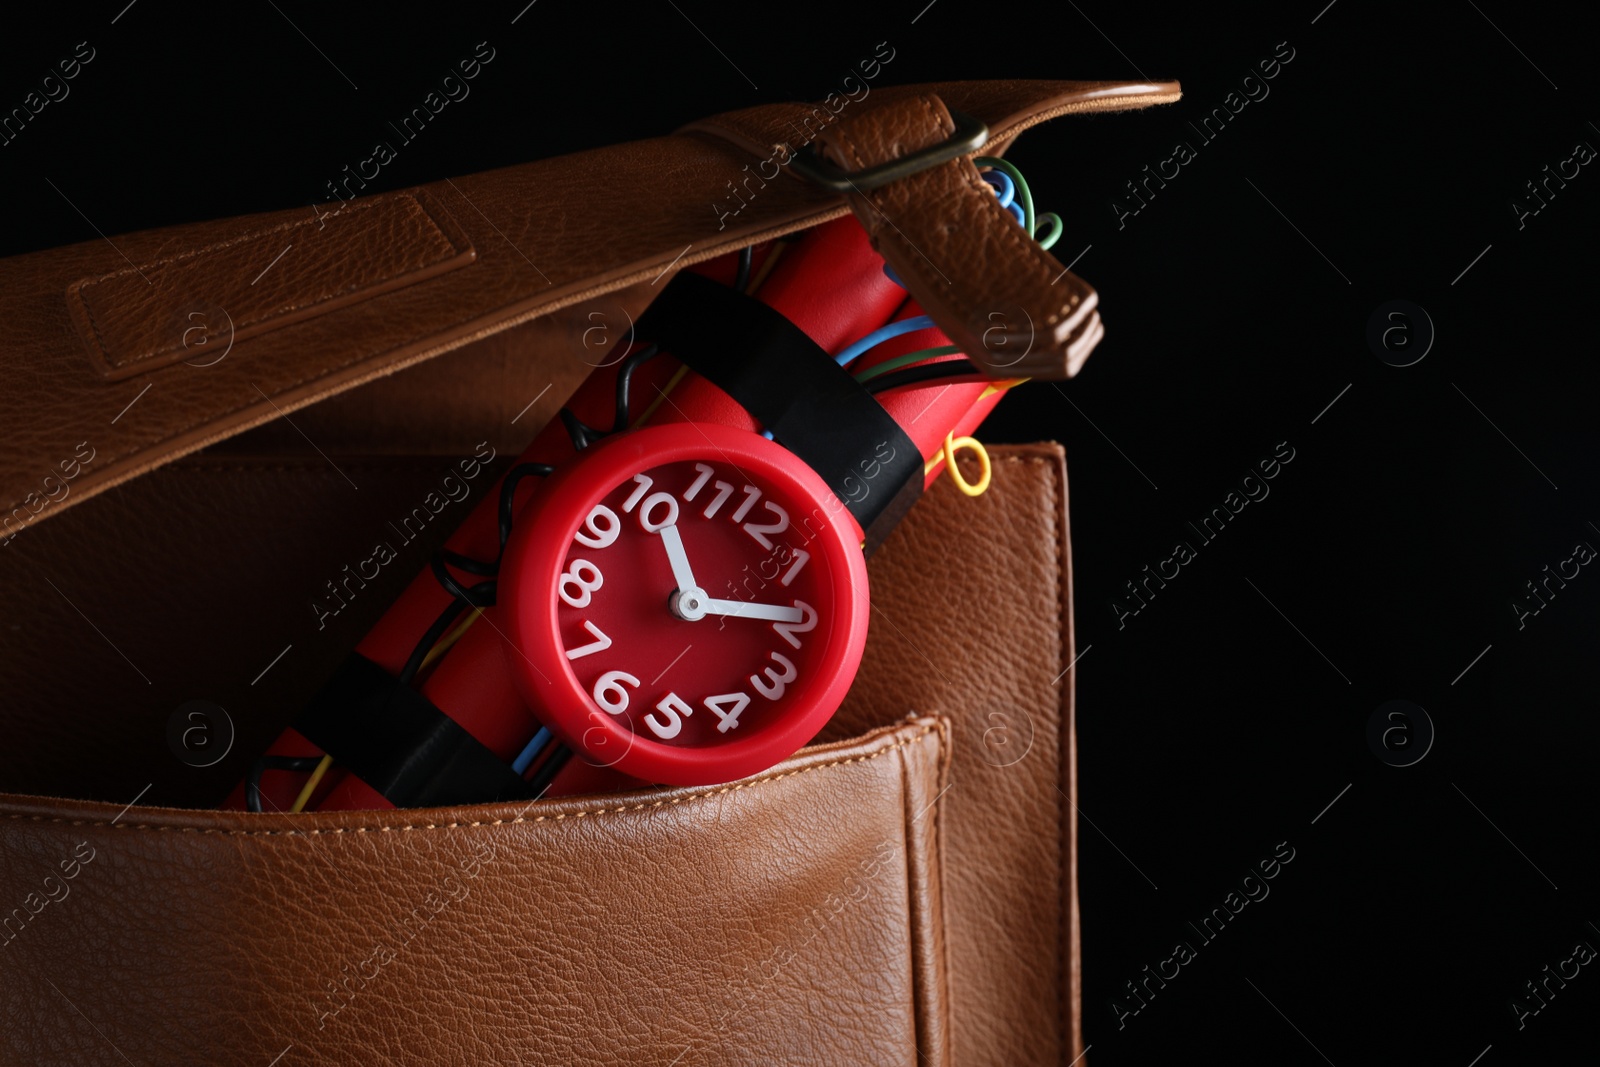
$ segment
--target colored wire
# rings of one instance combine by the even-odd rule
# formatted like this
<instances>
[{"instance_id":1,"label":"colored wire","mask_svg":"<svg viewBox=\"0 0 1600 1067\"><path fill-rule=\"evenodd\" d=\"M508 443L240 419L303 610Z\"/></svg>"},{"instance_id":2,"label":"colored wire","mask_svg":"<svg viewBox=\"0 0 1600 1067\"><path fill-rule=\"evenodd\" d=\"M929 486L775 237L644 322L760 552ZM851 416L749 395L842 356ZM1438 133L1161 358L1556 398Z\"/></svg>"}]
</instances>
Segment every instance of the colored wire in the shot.
<instances>
[{"instance_id":1,"label":"colored wire","mask_svg":"<svg viewBox=\"0 0 1600 1067\"><path fill-rule=\"evenodd\" d=\"M524 775L529 767L537 756L554 736L548 727L542 726L512 763L512 769L519 775Z\"/></svg>"},{"instance_id":2,"label":"colored wire","mask_svg":"<svg viewBox=\"0 0 1600 1067\"><path fill-rule=\"evenodd\" d=\"M1040 238L1035 230L1034 237L1042 249L1047 251L1053 248L1062 235L1064 228L1064 224L1060 216L1053 212L1044 212L1039 217L1039 223L1043 224L1044 220L1050 220L1053 229L1046 237Z\"/></svg>"},{"instance_id":3,"label":"colored wire","mask_svg":"<svg viewBox=\"0 0 1600 1067\"><path fill-rule=\"evenodd\" d=\"M739 255L737 272L733 288L741 293L745 292L750 278L753 250L753 246L746 246L740 250Z\"/></svg>"},{"instance_id":4,"label":"colored wire","mask_svg":"<svg viewBox=\"0 0 1600 1067\"><path fill-rule=\"evenodd\" d=\"M1038 222L1036 218L1030 188L1019 170L1011 163L997 157L974 157L973 164L980 168L990 168L979 176L994 189L999 205L1013 216L1029 236L1037 239ZM1053 231L1045 241L1040 241L1041 248L1049 250L1059 238L1064 225L1059 217L1051 212L1044 216L1053 220ZM891 266L885 263L883 272L890 280L905 289L904 283Z\"/></svg>"},{"instance_id":5,"label":"colored wire","mask_svg":"<svg viewBox=\"0 0 1600 1067\"><path fill-rule=\"evenodd\" d=\"M527 781L536 798L543 794L556 776L572 756L572 750L564 745L557 745L535 773Z\"/></svg>"},{"instance_id":6,"label":"colored wire","mask_svg":"<svg viewBox=\"0 0 1600 1067\"><path fill-rule=\"evenodd\" d=\"M950 478L962 493L970 497L980 496L989 488L992 477L992 462L984 446L973 437L967 436L953 440L948 433L941 448L925 465L925 473L930 473L937 464L943 461ZM974 451L978 458L981 470L980 480L976 484L967 482L955 461L955 452L964 448Z\"/></svg>"},{"instance_id":7,"label":"colored wire","mask_svg":"<svg viewBox=\"0 0 1600 1067\"><path fill-rule=\"evenodd\" d=\"M669 380L664 387L658 390L658 394L634 423L632 428L638 428L648 419L667 398L672 390L688 373L688 365L681 365Z\"/></svg>"},{"instance_id":8,"label":"colored wire","mask_svg":"<svg viewBox=\"0 0 1600 1067\"><path fill-rule=\"evenodd\" d=\"M982 380L988 380L970 359L959 359L905 368L879 377L866 384L867 392L875 394L901 387L946 379L967 377Z\"/></svg>"},{"instance_id":9,"label":"colored wire","mask_svg":"<svg viewBox=\"0 0 1600 1067\"><path fill-rule=\"evenodd\" d=\"M879 344L906 333L928 328L934 325L933 319L925 314L890 323L873 331L840 351L835 358L840 366L847 366L865 352Z\"/></svg>"},{"instance_id":10,"label":"colored wire","mask_svg":"<svg viewBox=\"0 0 1600 1067\"><path fill-rule=\"evenodd\" d=\"M859 383L869 381L881 375L908 365L938 356L958 354L961 350L957 346L949 345L920 350L895 357L856 372L855 377Z\"/></svg>"},{"instance_id":11,"label":"colored wire","mask_svg":"<svg viewBox=\"0 0 1600 1067\"><path fill-rule=\"evenodd\" d=\"M479 606L453 631L442 639L429 651L419 667L419 673L427 668L452 647L481 615L484 609Z\"/></svg>"},{"instance_id":12,"label":"colored wire","mask_svg":"<svg viewBox=\"0 0 1600 1067\"><path fill-rule=\"evenodd\" d=\"M988 183L995 187L999 205L1004 208L1009 208L1015 199L1016 184L1010 176L1003 171L995 171L990 175L985 175L986 182L991 176L1004 185L1003 189L993 181Z\"/></svg>"},{"instance_id":13,"label":"colored wire","mask_svg":"<svg viewBox=\"0 0 1600 1067\"><path fill-rule=\"evenodd\" d=\"M1016 378L1003 381L991 383L977 399L982 400L991 396L1008 390L1031 380L1027 378Z\"/></svg>"},{"instance_id":14,"label":"colored wire","mask_svg":"<svg viewBox=\"0 0 1600 1067\"><path fill-rule=\"evenodd\" d=\"M290 813L297 813L303 811L310 798L334 761L330 755L324 755L312 773L289 809Z\"/></svg>"},{"instance_id":15,"label":"colored wire","mask_svg":"<svg viewBox=\"0 0 1600 1067\"><path fill-rule=\"evenodd\" d=\"M306 772L314 770L320 760L317 756L299 757L267 755L256 760L247 776L245 796L247 810L254 813L262 813L262 795L260 789L260 779L266 770L279 770L295 772Z\"/></svg>"},{"instance_id":16,"label":"colored wire","mask_svg":"<svg viewBox=\"0 0 1600 1067\"><path fill-rule=\"evenodd\" d=\"M767 254L761 266L744 291L749 295L753 295L759 291L762 285L792 242L790 238L784 237L777 240Z\"/></svg>"},{"instance_id":17,"label":"colored wire","mask_svg":"<svg viewBox=\"0 0 1600 1067\"><path fill-rule=\"evenodd\" d=\"M976 167L990 167L1003 173L1014 182L1022 205L1025 218L1020 222L1031 237L1035 229L1035 211L1030 188L1019 170L1009 161L996 157L974 157L973 162Z\"/></svg>"},{"instance_id":18,"label":"colored wire","mask_svg":"<svg viewBox=\"0 0 1600 1067\"><path fill-rule=\"evenodd\" d=\"M400 682L410 685L421 670L422 664L428 653L457 618L470 605L459 599L453 597L417 643L398 676Z\"/></svg>"},{"instance_id":19,"label":"colored wire","mask_svg":"<svg viewBox=\"0 0 1600 1067\"><path fill-rule=\"evenodd\" d=\"M630 354L624 361L619 371L615 392L615 413L611 433L617 433L627 428L629 411L631 407L631 383L633 375L639 367L660 353L658 345L650 344Z\"/></svg>"}]
</instances>

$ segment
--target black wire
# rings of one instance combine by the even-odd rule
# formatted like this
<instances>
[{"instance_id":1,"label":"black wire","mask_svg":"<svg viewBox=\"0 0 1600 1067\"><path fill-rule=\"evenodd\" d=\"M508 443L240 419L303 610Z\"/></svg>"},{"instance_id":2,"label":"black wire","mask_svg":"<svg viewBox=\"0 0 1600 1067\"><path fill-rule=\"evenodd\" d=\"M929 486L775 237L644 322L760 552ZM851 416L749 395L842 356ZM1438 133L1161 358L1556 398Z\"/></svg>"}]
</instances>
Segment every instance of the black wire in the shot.
<instances>
[{"instance_id":1,"label":"black wire","mask_svg":"<svg viewBox=\"0 0 1600 1067\"><path fill-rule=\"evenodd\" d=\"M588 426L581 421L570 409L563 407L558 412L559 417L568 432L575 450L581 451L605 435L604 432Z\"/></svg>"},{"instance_id":2,"label":"black wire","mask_svg":"<svg viewBox=\"0 0 1600 1067\"><path fill-rule=\"evenodd\" d=\"M742 293L746 292L750 277L753 252L753 246L747 246L739 251L738 270L733 288Z\"/></svg>"},{"instance_id":3,"label":"black wire","mask_svg":"<svg viewBox=\"0 0 1600 1067\"><path fill-rule=\"evenodd\" d=\"M969 359L961 358L905 368L882 375L865 382L865 388L869 393L874 394L905 386L957 377L982 376L976 365Z\"/></svg>"},{"instance_id":4,"label":"black wire","mask_svg":"<svg viewBox=\"0 0 1600 1067\"><path fill-rule=\"evenodd\" d=\"M498 513L499 523L499 549L494 566L496 571L503 556L506 543L510 535L513 521L513 508L516 488L523 478L532 475L546 477L553 473L555 468L550 465L539 463L522 463L508 471L502 482Z\"/></svg>"},{"instance_id":5,"label":"black wire","mask_svg":"<svg viewBox=\"0 0 1600 1067\"><path fill-rule=\"evenodd\" d=\"M469 605L464 601L453 598L416 645L398 677L402 683L410 685L413 681L428 653L437 643L445 631L464 610Z\"/></svg>"},{"instance_id":6,"label":"black wire","mask_svg":"<svg viewBox=\"0 0 1600 1067\"><path fill-rule=\"evenodd\" d=\"M534 475L547 478L556 468L545 463L516 464L502 479L497 511L499 546L494 562L481 561L444 548L436 551L430 561L431 571L452 600L419 639L398 677L402 683L412 685L429 653L467 607L492 607L496 599L496 577L513 527L516 490L523 478ZM636 369L661 352L653 343L630 354L620 368L616 384L614 425L608 432L589 427L565 406L558 413L575 449L581 451L599 439L627 428L631 403L631 379ZM542 790L571 756L571 750L559 745L549 754L531 780L536 793ZM247 786L247 803L256 805L250 810L260 811L259 766ZM488 579L465 588L450 571L450 567ZM748 279L751 249L741 251L741 287ZM313 758L308 769L313 769L320 760ZM632 344L631 333L624 343Z\"/></svg>"},{"instance_id":7,"label":"black wire","mask_svg":"<svg viewBox=\"0 0 1600 1067\"><path fill-rule=\"evenodd\" d=\"M629 355L620 368L616 386L616 405L614 423L611 433L616 433L626 428L629 418L631 402L630 394L632 376L639 366L660 353L659 345L651 344Z\"/></svg>"},{"instance_id":8,"label":"black wire","mask_svg":"<svg viewBox=\"0 0 1600 1067\"><path fill-rule=\"evenodd\" d=\"M626 428L629 420L631 404L631 378L639 366L660 353L659 346L652 344L631 353L623 362L617 378L615 396L615 410L612 429L608 432L615 434Z\"/></svg>"},{"instance_id":9,"label":"black wire","mask_svg":"<svg viewBox=\"0 0 1600 1067\"><path fill-rule=\"evenodd\" d=\"M474 559L448 549L439 549L435 555L435 561L441 560L460 570L481 576L492 577L498 572L498 562L485 562Z\"/></svg>"},{"instance_id":10,"label":"black wire","mask_svg":"<svg viewBox=\"0 0 1600 1067\"><path fill-rule=\"evenodd\" d=\"M572 756L572 750L564 745L557 745L535 772L528 780L531 791L535 799L541 795Z\"/></svg>"},{"instance_id":11,"label":"black wire","mask_svg":"<svg viewBox=\"0 0 1600 1067\"><path fill-rule=\"evenodd\" d=\"M495 603L495 579L478 583L470 588L462 586L449 571L437 553L430 561L430 566L437 580L451 596L473 607L490 607Z\"/></svg>"},{"instance_id":12,"label":"black wire","mask_svg":"<svg viewBox=\"0 0 1600 1067\"><path fill-rule=\"evenodd\" d=\"M575 450L581 451L604 437L620 432L627 428L631 403L630 395L631 379L634 371L645 362L659 354L659 346L651 344L629 355L620 368L615 387L615 413L612 427L607 431L588 426L569 409L564 407L557 414L567 430ZM632 344L632 331L621 343Z\"/></svg>"},{"instance_id":13,"label":"black wire","mask_svg":"<svg viewBox=\"0 0 1600 1067\"><path fill-rule=\"evenodd\" d=\"M411 684L428 654L451 624L466 607L485 607L494 605L496 594L495 581L512 525L515 490L523 478L531 475L548 476L555 469L548 464L524 463L511 468L502 479L498 512L499 526L499 549L493 562L479 561L447 549L439 549L430 560L430 569L452 600L415 646L399 676L401 682ZM468 587L463 587L449 571L447 566L490 579Z\"/></svg>"},{"instance_id":14,"label":"black wire","mask_svg":"<svg viewBox=\"0 0 1600 1067\"><path fill-rule=\"evenodd\" d=\"M266 755L259 758L252 766L246 780L246 802L247 810L253 813L262 813L262 799L260 789L260 780L265 770L279 770L301 772L311 772L320 764L322 756L298 757Z\"/></svg>"}]
</instances>

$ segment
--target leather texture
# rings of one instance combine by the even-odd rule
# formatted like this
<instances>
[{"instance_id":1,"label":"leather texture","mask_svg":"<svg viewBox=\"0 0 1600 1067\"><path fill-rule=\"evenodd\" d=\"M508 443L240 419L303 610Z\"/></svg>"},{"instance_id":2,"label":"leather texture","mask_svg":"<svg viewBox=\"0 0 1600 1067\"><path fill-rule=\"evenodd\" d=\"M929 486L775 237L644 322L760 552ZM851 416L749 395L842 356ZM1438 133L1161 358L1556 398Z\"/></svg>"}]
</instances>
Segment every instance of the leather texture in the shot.
<instances>
[{"instance_id":1,"label":"leather texture","mask_svg":"<svg viewBox=\"0 0 1600 1067\"><path fill-rule=\"evenodd\" d=\"M941 1067L949 1062L938 840L946 725L923 718L846 743L814 748L763 775L727 786L465 808L282 816L8 799L0 808L5 900L2 1059L5 1064L214 1063L734 1064L845 1063Z\"/></svg>"},{"instance_id":2,"label":"leather texture","mask_svg":"<svg viewBox=\"0 0 1600 1067\"><path fill-rule=\"evenodd\" d=\"M1007 214L970 159L962 157L877 188L855 189L849 197L873 244L947 336L990 377L1060 379L1074 376L1103 334L1096 292L1006 218ZM923 94L843 118L820 135L829 155L849 171L861 171L936 145L956 132L950 113L935 94ZM957 270L954 263L983 263L984 270Z\"/></svg>"},{"instance_id":3,"label":"leather texture","mask_svg":"<svg viewBox=\"0 0 1600 1067\"><path fill-rule=\"evenodd\" d=\"M20 649L4 644L5 727L15 743L0 750L0 812L82 820L85 804L16 796L20 790L107 798L94 811L115 814L137 798L122 820L147 821L150 801L210 803L223 793L367 627L393 590L376 586L319 634L312 634L305 590L283 588L303 573L334 574L348 551L438 480L442 462L411 457L338 461L364 488L355 493L320 456L252 460L207 455L181 461L126 485L32 534L30 567L54 576L75 575L100 598L82 607L152 675L148 688L89 624L64 609L48 613L61 623ZM950 772L938 806L945 848L943 914L949 977L949 1047L958 1065L1069 1064L1083 1051L1079 1031L1072 718L1071 621L1063 459L1057 446L993 447L994 481L983 498L966 498L943 478L929 490L870 563L875 612L865 660L849 698L820 741L835 741L892 723L908 712L938 713L949 721ZM132 912L111 898L66 900L59 911L109 909L129 937L162 951L194 893L218 893L243 910L253 906L231 867L217 875L189 850L193 836L166 832L167 867L122 871L117 884L158 876L165 910ZM0 824L0 905L23 908L49 864L72 856L74 827L30 820L21 839ZM240 727L234 753L209 769L186 767L167 747L165 728L174 709L194 696L215 699ZM101 968L91 942L55 943L47 974L87 1012L81 990L150 978ZM54 1032L78 1019L63 1003L57 1015L20 1015L87 1063L123 1061ZM451 1063L455 1026L475 1026L477 1016L455 1012L436 1020L423 1058ZM420 844L386 870L392 892L425 884L427 849ZM31 988L28 967L0 969L0 1002L9 1012ZM250 682L279 650L273 643L300 612L308 634L254 686ZM798 1036L783 1063L876 1062L809 1054ZM972 657L973 633L1007 633L988 655ZM619 867L655 863L642 841L618 859ZM60 709L107 707L86 731L81 716ZM251 972L254 946L240 946L231 964ZM367 932L371 911L357 908L344 921ZM388 580L399 586L414 568L397 561ZM107 527L143 534L107 544ZM252 1008L232 1004L230 1018L249 1024ZM332 871L312 871L319 886L342 882ZM227 937L233 918L197 936ZM668 968L680 942L671 939L658 967ZM0 1062L32 1063L33 1046ZM193 812L189 826L204 828L214 813ZM831 833L826 824L806 823L803 836ZM114 1012L116 999L106 995L91 1006ZM155 669L141 657L168 649ZM517 911L483 920L501 928ZM256 565L239 566L242 542ZM590 949L571 940L565 949L581 956ZM176 1052L153 1062L187 1062ZM128 643L148 631L142 651Z\"/></svg>"},{"instance_id":4,"label":"leather texture","mask_svg":"<svg viewBox=\"0 0 1600 1067\"><path fill-rule=\"evenodd\" d=\"M1055 446L996 449L993 487L974 501L939 479L872 561L873 631L857 685L815 749L746 786L443 811L259 816L153 806L213 804L315 689L484 488L590 370L592 314L615 331L675 268L843 214L845 203L792 177L770 183L723 229L704 189L747 176L752 152L781 139L804 105L773 105L719 117L666 138L473 176L361 203L390 223L364 230L352 204L315 219L292 212L184 226L0 261L0 303L14 322L0 350L0 415L13 432L0 465L0 521L21 511L22 533L0 546L0 587L36 611L14 612L0 654L0 787L0 927L3 1063L202 1062L576 1062L1073 1064L1082 1053L1078 1006L1071 616L1063 457ZM1172 83L989 82L874 90L875 107L927 93L989 123L996 153L1027 126L1062 113L1144 106L1178 98ZM322 629L310 604L466 457L490 451L481 475ZM182 704L210 700L238 730L229 754L208 768L185 764L169 733ZM272 248L280 227L290 250L261 269L299 271L267 291L230 337L215 316L250 279L235 251ZM139 314L120 321L98 298L158 263ZM234 265L212 294L179 292L199 249ZM616 192L604 217L549 210L599 180ZM155 322L165 309L195 330L179 360ZM352 262L350 293L328 281L341 254Z\"/></svg>"},{"instance_id":5,"label":"leather texture","mask_svg":"<svg viewBox=\"0 0 1600 1067\"><path fill-rule=\"evenodd\" d=\"M994 475L989 491L967 499L942 477L871 560L873 617L861 673L823 737L846 737L879 721L884 709L899 706L948 717L952 724L952 765L947 791L940 803L948 857L944 887L952 986L953 1062L960 1064L1068 1064L1082 1055L1076 857L1076 812L1072 595L1064 455L1058 445L991 447ZM964 455L959 461L969 482L978 476L976 462Z\"/></svg>"},{"instance_id":6,"label":"leather texture","mask_svg":"<svg viewBox=\"0 0 1600 1067\"><path fill-rule=\"evenodd\" d=\"M117 236L0 261L0 309L9 325L0 347L0 423L8 427L9 446L0 458L0 538L60 514L120 481L322 399L556 310L633 284L653 284L676 268L837 217L850 209L843 199L792 176L766 182L731 222L716 203L749 178L774 143L795 142L797 113L832 117L819 106L780 104L747 109L666 136L454 179L380 197ZM853 108L874 109L928 92L987 123L997 151L1023 130L1058 114L1143 107L1178 99L1176 83L1001 81L879 88ZM138 316L95 341L95 291L138 294ZM59 473L84 441L96 459L75 469L64 494ZM985 250L952 248L962 264ZM982 307L983 296L957 300L958 307ZM737 130L738 144L719 134Z\"/></svg>"}]
</instances>

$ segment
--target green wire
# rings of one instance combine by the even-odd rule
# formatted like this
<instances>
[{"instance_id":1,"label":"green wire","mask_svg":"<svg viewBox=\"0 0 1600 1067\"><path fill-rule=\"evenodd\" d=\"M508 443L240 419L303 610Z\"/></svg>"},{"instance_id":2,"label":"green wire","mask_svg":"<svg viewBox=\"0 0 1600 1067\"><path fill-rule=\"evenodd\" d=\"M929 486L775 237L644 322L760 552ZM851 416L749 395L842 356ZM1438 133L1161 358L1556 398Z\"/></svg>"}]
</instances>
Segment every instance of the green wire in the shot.
<instances>
[{"instance_id":1,"label":"green wire","mask_svg":"<svg viewBox=\"0 0 1600 1067\"><path fill-rule=\"evenodd\" d=\"M1054 227L1046 237L1040 239L1035 232L1035 238L1044 250L1050 250L1060 238L1064 230L1064 224L1060 216L1052 212L1045 212L1039 216L1039 222L1042 226L1047 219Z\"/></svg>"},{"instance_id":2,"label":"green wire","mask_svg":"<svg viewBox=\"0 0 1600 1067\"><path fill-rule=\"evenodd\" d=\"M1021 173L1013 164L997 157L976 157L973 161L976 166L997 168L1007 174L1014 182L1024 210L1026 232L1037 240L1044 251L1052 248L1062 235L1064 228L1063 220L1056 213L1048 212L1036 217L1030 188ZM904 354L857 372L854 376L858 382L864 383L883 374L935 357L961 353L959 346L949 345L925 349ZM1036 230L1048 222L1050 230L1043 239L1037 239Z\"/></svg>"},{"instance_id":3,"label":"green wire","mask_svg":"<svg viewBox=\"0 0 1600 1067\"><path fill-rule=\"evenodd\" d=\"M938 356L956 354L961 351L957 346L951 345L926 349L905 354L885 361L858 372L855 376L858 382L865 382L880 375L923 360Z\"/></svg>"},{"instance_id":4,"label":"green wire","mask_svg":"<svg viewBox=\"0 0 1600 1067\"><path fill-rule=\"evenodd\" d=\"M973 161L974 165L980 167L986 166L999 169L1011 177L1021 198L1025 216L1025 228L1030 237L1035 231L1035 210L1029 186L1019 170L1012 163L997 157L976 157Z\"/></svg>"}]
</instances>

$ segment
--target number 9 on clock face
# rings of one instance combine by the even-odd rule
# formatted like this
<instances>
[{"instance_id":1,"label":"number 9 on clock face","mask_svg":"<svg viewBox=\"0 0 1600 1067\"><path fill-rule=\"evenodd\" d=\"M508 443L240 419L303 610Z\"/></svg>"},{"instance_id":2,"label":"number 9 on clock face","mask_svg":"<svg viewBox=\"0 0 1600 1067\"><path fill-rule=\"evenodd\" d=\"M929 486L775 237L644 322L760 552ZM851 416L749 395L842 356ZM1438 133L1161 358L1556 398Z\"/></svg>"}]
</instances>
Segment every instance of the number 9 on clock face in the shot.
<instances>
[{"instance_id":1,"label":"number 9 on clock face","mask_svg":"<svg viewBox=\"0 0 1600 1067\"><path fill-rule=\"evenodd\" d=\"M507 624L507 664L531 709L577 750L633 776L671 784L708 784L748 776L786 758L815 735L844 695L859 663L866 628L867 583L858 530L846 514L823 507L828 489L792 453L754 433L708 424L667 424L612 438L588 449L554 477L529 514L518 516L504 566L500 598Z\"/></svg>"}]
</instances>

